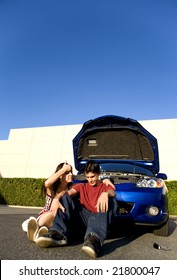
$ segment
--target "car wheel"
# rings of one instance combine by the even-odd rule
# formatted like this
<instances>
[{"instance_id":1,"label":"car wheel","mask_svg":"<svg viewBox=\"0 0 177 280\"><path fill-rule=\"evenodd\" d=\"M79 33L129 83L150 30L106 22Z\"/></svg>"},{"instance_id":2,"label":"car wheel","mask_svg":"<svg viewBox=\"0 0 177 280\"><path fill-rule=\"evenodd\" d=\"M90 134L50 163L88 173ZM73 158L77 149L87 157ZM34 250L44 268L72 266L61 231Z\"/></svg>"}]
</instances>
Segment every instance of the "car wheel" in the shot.
<instances>
[{"instance_id":1,"label":"car wheel","mask_svg":"<svg viewBox=\"0 0 177 280\"><path fill-rule=\"evenodd\" d=\"M158 228L157 227L154 231L153 229L153 234L154 234L158 236L169 236L169 218L166 223L162 226Z\"/></svg>"}]
</instances>

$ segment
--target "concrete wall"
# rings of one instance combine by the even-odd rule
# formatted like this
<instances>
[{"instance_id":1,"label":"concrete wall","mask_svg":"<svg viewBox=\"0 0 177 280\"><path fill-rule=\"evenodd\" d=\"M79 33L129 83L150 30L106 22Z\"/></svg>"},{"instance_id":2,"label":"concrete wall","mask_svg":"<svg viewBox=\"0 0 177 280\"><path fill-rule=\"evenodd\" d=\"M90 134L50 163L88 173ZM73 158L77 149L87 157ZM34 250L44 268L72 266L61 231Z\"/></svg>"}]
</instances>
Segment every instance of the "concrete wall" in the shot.
<instances>
[{"instance_id":1,"label":"concrete wall","mask_svg":"<svg viewBox=\"0 0 177 280\"><path fill-rule=\"evenodd\" d=\"M10 129L9 140L0 140L0 176L9 178L14 177L22 177L45 178L52 174L59 163L66 160L74 167L72 140L82 127L82 123L81 125L55 126L18 129ZM177 119L165 119L163 120L139 121L145 128L157 138L159 147L160 163L160 172L166 173L168 177L168 180L177 180L177 170L176 166L177 150ZM76 175L76 171L74 168L74 172Z\"/></svg>"}]
</instances>

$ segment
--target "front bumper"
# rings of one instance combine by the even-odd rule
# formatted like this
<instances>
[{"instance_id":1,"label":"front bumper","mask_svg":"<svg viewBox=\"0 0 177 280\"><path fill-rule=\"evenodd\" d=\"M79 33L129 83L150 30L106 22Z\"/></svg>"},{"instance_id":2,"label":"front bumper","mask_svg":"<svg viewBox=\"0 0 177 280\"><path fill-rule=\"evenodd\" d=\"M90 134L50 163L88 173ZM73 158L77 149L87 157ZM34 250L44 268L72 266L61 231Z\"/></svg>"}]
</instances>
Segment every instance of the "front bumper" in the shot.
<instances>
[{"instance_id":1,"label":"front bumper","mask_svg":"<svg viewBox=\"0 0 177 280\"><path fill-rule=\"evenodd\" d=\"M167 193L164 194L164 190L161 188L147 188L137 188L127 189L123 188L120 186L116 186L116 196L117 206L116 219L121 220L128 220L132 222L137 225L154 226L160 226L166 223L169 217L168 210L168 202ZM155 209L157 211L150 211Z\"/></svg>"}]
</instances>

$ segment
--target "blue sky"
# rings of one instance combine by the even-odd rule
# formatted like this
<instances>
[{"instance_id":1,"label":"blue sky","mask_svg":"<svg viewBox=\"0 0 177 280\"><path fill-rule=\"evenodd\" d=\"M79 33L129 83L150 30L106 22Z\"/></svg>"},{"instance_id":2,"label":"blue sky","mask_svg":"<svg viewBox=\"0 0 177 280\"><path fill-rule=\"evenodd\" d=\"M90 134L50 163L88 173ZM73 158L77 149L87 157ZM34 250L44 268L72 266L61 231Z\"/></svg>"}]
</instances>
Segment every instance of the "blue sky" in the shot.
<instances>
[{"instance_id":1,"label":"blue sky","mask_svg":"<svg viewBox=\"0 0 177 280\"><path fill-rule=\"evenodd\" d=\"M133 118L139 120L166 119L177 118L177 0L0 0L0 140L7 139L10 129L49 126L81 124L90 119L103 115L110 114Z\"/></svg>"}]
</instances>

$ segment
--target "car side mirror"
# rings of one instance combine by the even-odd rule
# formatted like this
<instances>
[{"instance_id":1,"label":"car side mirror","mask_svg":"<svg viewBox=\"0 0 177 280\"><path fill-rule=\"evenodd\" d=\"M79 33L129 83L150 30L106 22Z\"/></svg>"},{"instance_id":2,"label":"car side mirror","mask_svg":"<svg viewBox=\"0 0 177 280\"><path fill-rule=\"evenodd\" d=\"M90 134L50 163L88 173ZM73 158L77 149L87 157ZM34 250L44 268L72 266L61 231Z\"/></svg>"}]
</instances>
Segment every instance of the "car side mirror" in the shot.
<instances>
[{"instance_id":1,"label":"car side mirror","mask_svg":"<svg viewBox=\"0 0 177 280\"><path fill-rule=\"evenodd\" d=\"M167 180L167 175L164 173L158 173L156 177L159 178L164 179L162 180Z\"/></svg>"}]
</instances>

